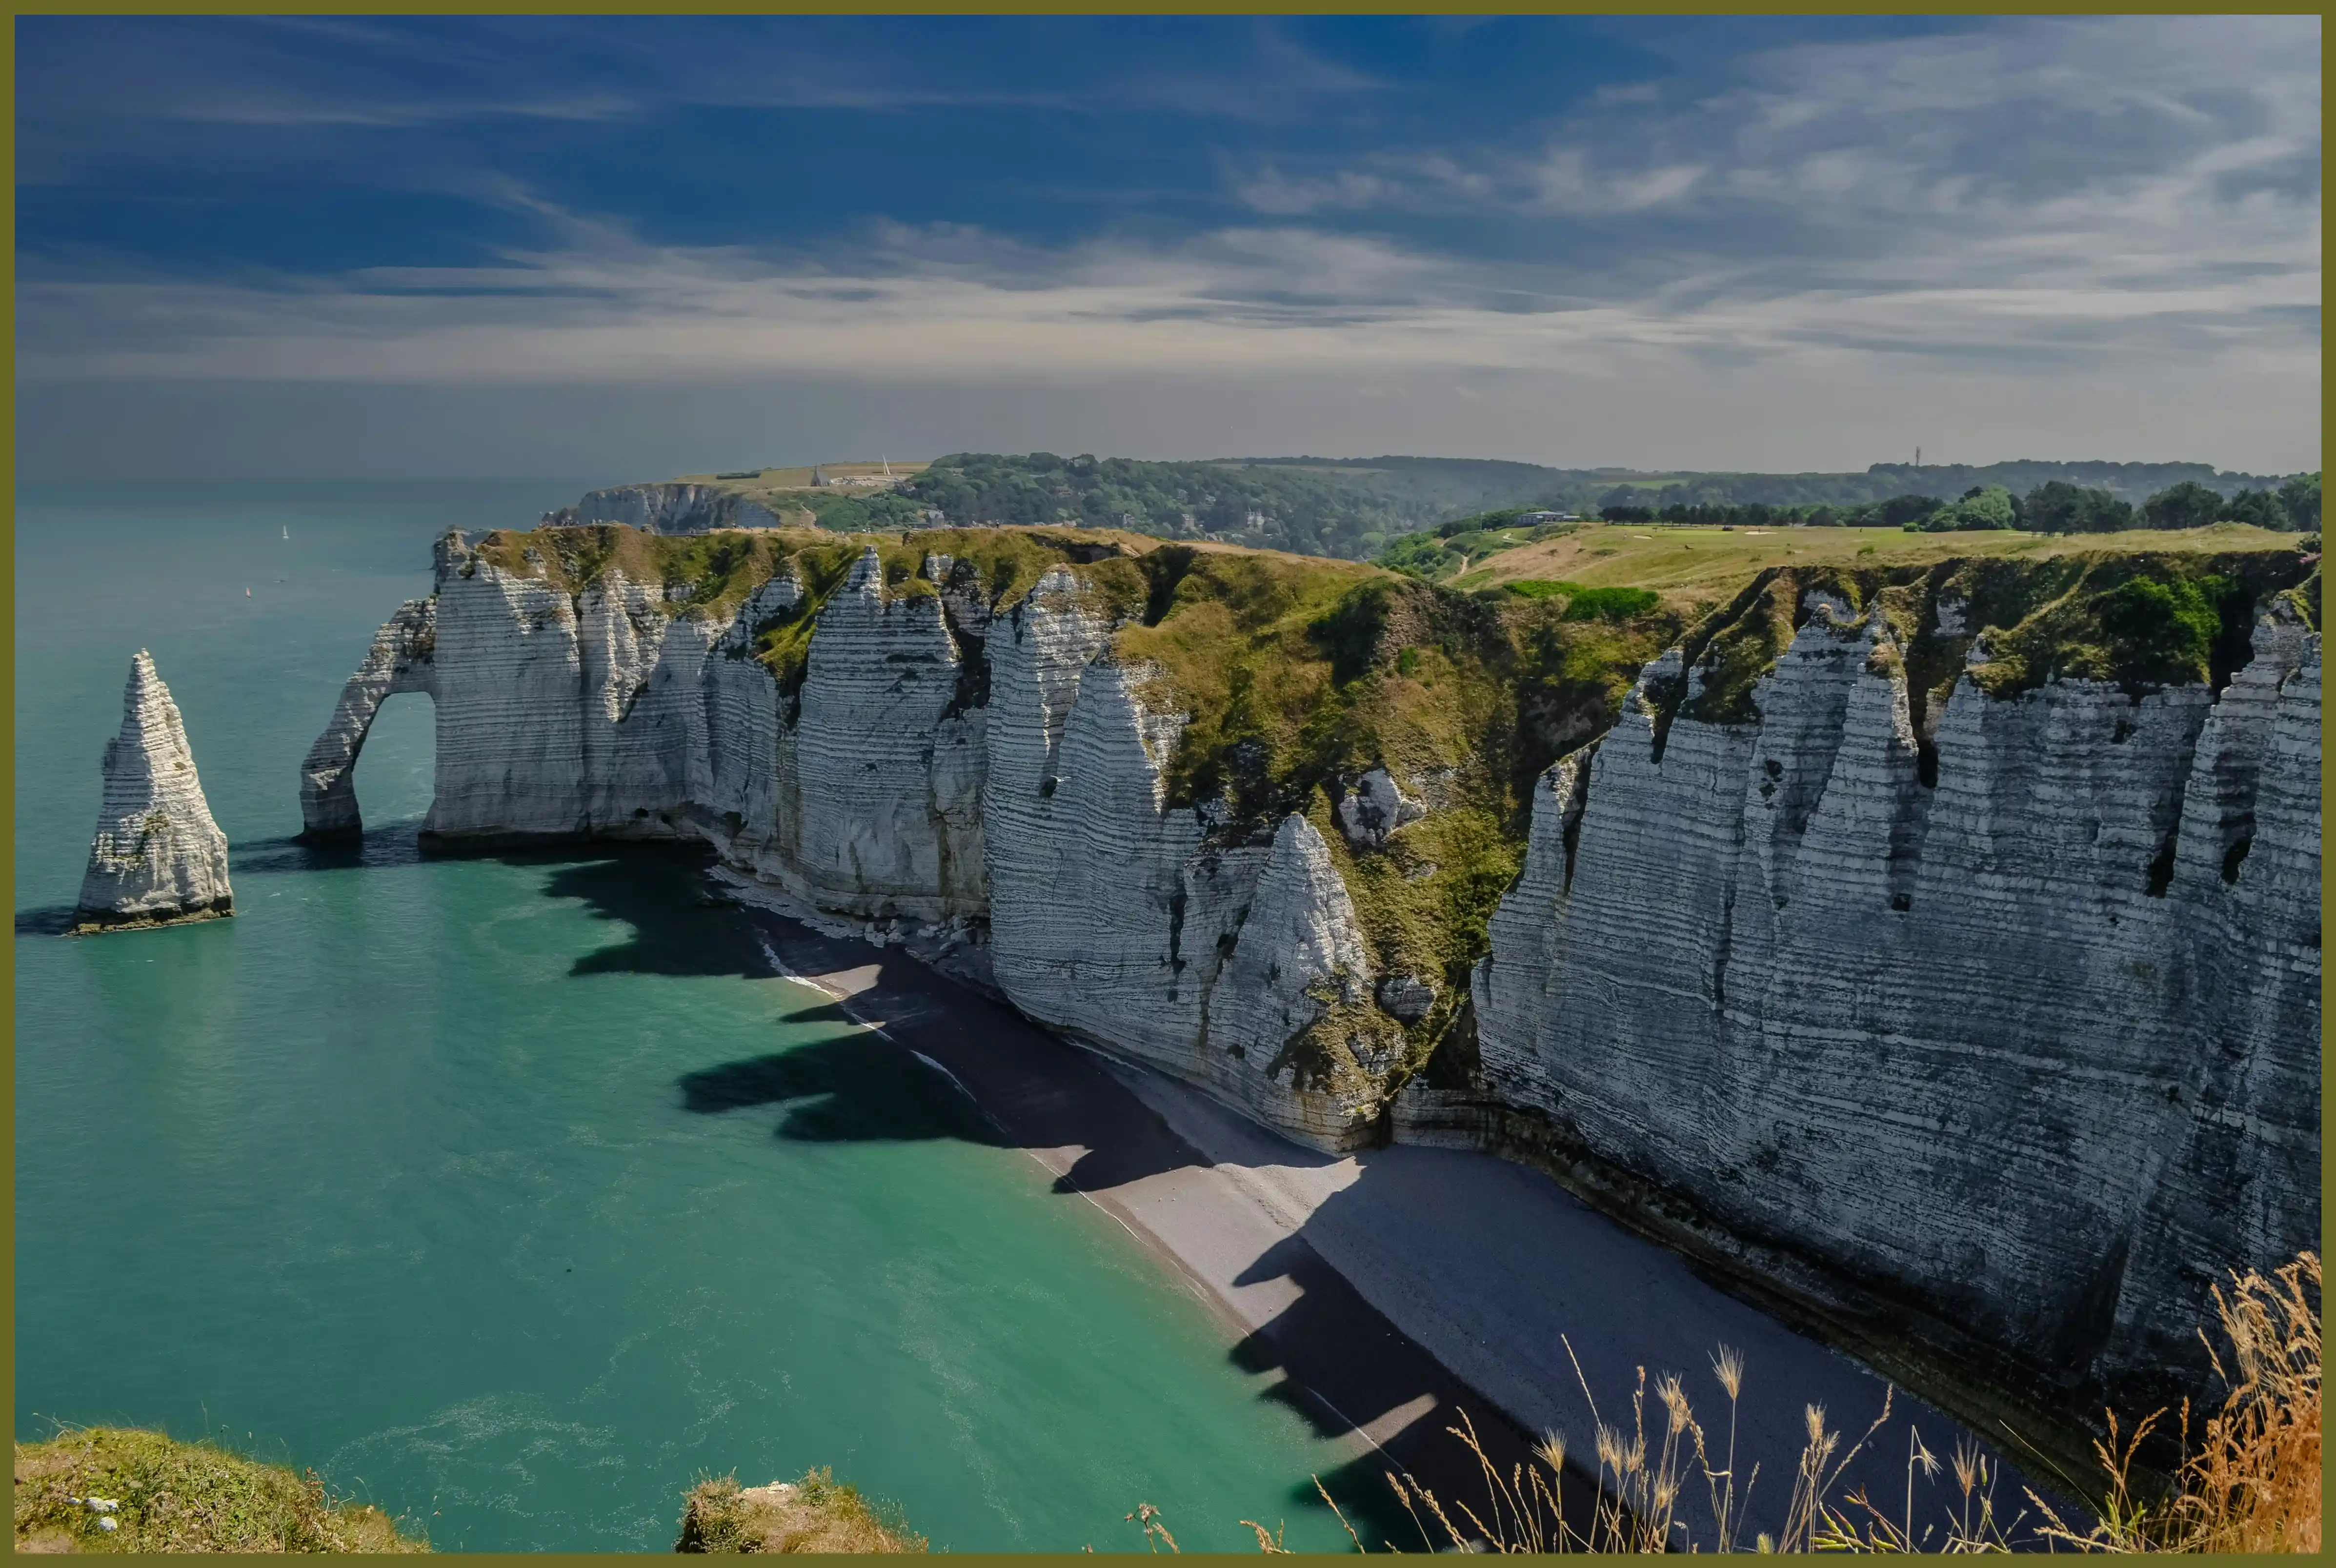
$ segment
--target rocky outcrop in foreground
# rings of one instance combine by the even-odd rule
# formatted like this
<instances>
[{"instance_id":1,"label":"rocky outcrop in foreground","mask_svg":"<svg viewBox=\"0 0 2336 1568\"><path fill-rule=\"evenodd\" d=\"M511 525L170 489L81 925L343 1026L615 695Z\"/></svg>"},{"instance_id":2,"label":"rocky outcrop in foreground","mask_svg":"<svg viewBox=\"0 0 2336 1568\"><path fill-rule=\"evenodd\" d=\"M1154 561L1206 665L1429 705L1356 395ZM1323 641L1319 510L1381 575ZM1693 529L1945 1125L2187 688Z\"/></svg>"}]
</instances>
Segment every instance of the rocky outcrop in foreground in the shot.
<instances>
[{"instance_id":1,"label":"rocky outcrop in foreground","mask_svg":"<svg viewBox=\"0 0 2336 1568\"><path fill-rule=\"evenodd\" d=\"M734 1475L700 1482L686 1496L676 1553L924 1553L930 1549L925 1538L911 1534L894 1510L889 1520L850 1484L834 1482L830 1469L814 1469L798 1480L742 1489Z\"/></svg>"},{"instance_id":2,"label":"rocky outcrop in foreground","mask_svg":"<svg viewBox=\"0 0 2336 1568\"><path fill-rule=\"evenodd\" d=\"M73 929L81 933L151 927L228 916L232 911L226 839L209 812L179 710L144 649L131 660L120 735L106 745L102 760L103 796Z\"/></svg>"},{"instance_id":3,"label":"rocky outcrop in foreground","mask_svg":"<svg viewBox=\"0 0 2336 1568\"><path fill-rule=\"evenodd\" d=\"M1187 1080L1317 1147L1385 1138L1485 1146L1582 1177L1576 1190L1688 1226L1782 1291L1859 1316L2074 1409L2103 1392L2211 1388L2188 1337L2224 1270L2282 1264L2319 1231L2319 638L2297 609L2293 558L2134 564L2133 558L1770 575L1644 667L1610 730L1541 774L1519 872L1490 760L1541 712L1551 734L1593 734L1613 716L1581 661L1636 635L1551 614L1513 636L1484 604L1329 563L1163 551L1136 563L1055 535L938 533L863 547L813 534L657 543L610 529L442 541L434 599L386 627L303 776L311 832L355 821L340 789L375 691L425 677L438 706L438 782L425 832L442 847L560 836L704 839L740 878L1000 992L1034 1020ZM1518 662L1546 643L1548 677Z\"/></svg>"}]
</instances>

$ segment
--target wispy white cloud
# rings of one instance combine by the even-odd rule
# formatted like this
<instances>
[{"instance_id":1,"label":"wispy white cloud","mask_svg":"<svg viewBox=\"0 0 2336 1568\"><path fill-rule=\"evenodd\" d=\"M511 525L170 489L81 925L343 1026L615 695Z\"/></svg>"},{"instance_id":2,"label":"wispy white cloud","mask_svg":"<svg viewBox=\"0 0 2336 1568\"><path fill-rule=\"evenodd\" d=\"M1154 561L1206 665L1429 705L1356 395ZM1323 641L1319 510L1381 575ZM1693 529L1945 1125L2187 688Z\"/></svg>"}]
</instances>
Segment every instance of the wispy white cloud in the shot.
<instances>
[{"instance_id":1,"label":"wispy white cloud","mask_svg":"<svg viewBox=\"0 0 2336 1568\"><path fill-rule=\"evenodd\" d=\"M1617 242L1748 257L1765 253L1901 255L2017 238L2043 228L2095 254L2164 250L2170 263L2234 219L2248 244L2269 241L2288 265L2318 232L2320 141L2319 19L2311 17L2117 18L2014 21L1964 34L1782 48L1737 61L1723 85L1689 98L1678 84L1647 82L1604 85L1540 129L1499 147L1383 151L1309 169L1285 158L1227 172L1231 194L1259 212L1668 219L1669 229L1617 234Z\"/></svg>"},{"instance_id":2,"label":"wispy white cloud","mask_svg":"<svg viewBox=\"0 0 2336 1568\"><path fill-rule=\"evenodd\" d=\"M472 268L372 268L333 278L265 277L198 283L161 278L34 276L19 279L19 379L28 384L98 379L258 379L459 383L847 372L892 376L1075 374L1137 366L1233 372L1350 366L1570 370L1595 376L1645 354L1778 361L1851 355L1992 355L2032 365L2076 356L2162 365L2166 355L2254 354L2286 362L2317 355L2316 337L2297 325L2317 310L2316 273L2257 263L2174 281L2121 257L2075 267L2060 257L2017 257L2017 281L1999 281L2000 258L1986 248L1912 271L1864 262L1794 279L1757 268L1714 269L1666 278L1625 293L1569 291L1562 277L1531 264L1466 259L1387 239L1286 223L1215 229L1168 246L1110 237L1048 249L968 226L871 224L851 247L813 256L651 244L618 221L569 212L519 190L505 198L539 214L552 242Z\"/></svg>"}]
</instances>

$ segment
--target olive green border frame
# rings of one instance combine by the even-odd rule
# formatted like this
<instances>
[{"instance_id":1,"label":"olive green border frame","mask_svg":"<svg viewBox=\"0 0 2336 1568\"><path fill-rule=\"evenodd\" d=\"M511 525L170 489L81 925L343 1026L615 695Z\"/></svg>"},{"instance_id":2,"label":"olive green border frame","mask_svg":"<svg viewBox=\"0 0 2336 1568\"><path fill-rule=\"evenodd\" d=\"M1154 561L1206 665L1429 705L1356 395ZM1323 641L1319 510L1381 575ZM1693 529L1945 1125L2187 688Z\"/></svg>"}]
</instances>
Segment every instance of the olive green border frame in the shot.
<instances>
[{"instance_id":1,"label":"olive green border frame","mask_svg":"<svg viewBox=\"0 0 2336 1568\"><path fill-rule=\"evenodd\" d=\"M564 5L538 0L503 0L499 4L430 4L409 0L321 0L272 5L242 0L211 5L151 0L17 4L11 2L5 35L0 35L0 89L7 106L0 134L9 178L5 216L0 216L0 280L4 280L11 307L0 326L13 370L0 394L0 479L5 480L6 597L0 606L7 634L0 662L10 722L0 733L0 779L13 807L15 797L15 18L19 15L1671 15L1689 17L1791 15L1991 16L2064 15L2190 15L2214 11L2212 5L2066 0L2055 5L1987 5L1944 4L1910 7L1830 3L1786 5L1665 1L1614 5L1514 3L1396 5L1375 0L1254 5L1186 0L1183 4L1105 6L1062 3L979 5L935 0L906 5L754 3L750 0L690 0L667 8L643 0L586 0ZM13 940L0 965L0 991L8 1004L10 1052L0 1072L0 1109L6 1116L11 1154L1 1185L8 1201L0 1219L0 1283L6 1290L6 1361L0 1368L0 1388L14 1409L15 946ZM571 1553L473 1554L473 1560L593 1563L607 1557ZM2229 7L2260 15L2323 15L2325 5L2284 2ZM1049 1553L951 1553L959 1562L999 1564L1042 1560ZM0 837L0 876L15 897L15 833ZM2322 922L2336 876L2327 862L2323 824L2321 889ZM2323 1047L2322 1123L2322 1192L2331 1163L2327 1143ZM2326 743L2329 720L2323 708L2321 793L2324 804L2330 775ZM2321 1003L2323 1042L2331 981L2323 963ZM1195 1554L1206 1560L1246 1561L1231 1554ZM2323 452L2328 414L2322 392ZM2324 1206L2321 1257L2327 1254Z\"/></svg>"}]
</instances>

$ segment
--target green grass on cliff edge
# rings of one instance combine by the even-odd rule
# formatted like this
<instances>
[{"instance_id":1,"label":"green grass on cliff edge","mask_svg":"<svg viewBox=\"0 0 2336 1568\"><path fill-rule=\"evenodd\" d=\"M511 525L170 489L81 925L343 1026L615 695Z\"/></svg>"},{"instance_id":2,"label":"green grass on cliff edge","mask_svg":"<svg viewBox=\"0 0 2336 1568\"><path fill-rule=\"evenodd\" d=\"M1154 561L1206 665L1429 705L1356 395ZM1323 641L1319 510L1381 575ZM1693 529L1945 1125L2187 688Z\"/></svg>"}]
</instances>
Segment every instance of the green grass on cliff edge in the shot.
<instances>
[{"instance_id":1,"label":"green grass on cliff edge","mask_svg":"<svg viewBox=\"0 0 2336 1568\"><path fill-rule=\"evenodd\" d=\"M1406 1028L1368 1006L1335 1005L1283 1059L1309 1086L1392 1086L1467 1027L1467 970L1486 949L1486 921L1520 868L1533 783L1554 759L1604 732L1645 662L1676 644L1701 677L1696 699L1664 692L1662 727L1678 713L1711 724L1755 721L1758 684L1793 638L1806 589L1823 589L1860 614L1879 600L1902 650L1917 725L1950 695L1982 631L1988 657L1970 673L1981 688L2006 697L2064 676L2114 681L2135 694L2158 686L2224 679L2245 659L2253 615L2271 596L2287 595L2318 625L2318 570L2292 547L2133 549L2116 535L2092 547L1942 555L1928 545L1865 553L1851 536L1836 552L1776 565L1791 542L1715 541L1733 568L1644 550L1649 585L1617 579L1591 531L1554 534L1511 551L1519 558L1563 551L1572 576L1511 576L1468 593L1367 565L1084 529L963 529L850 537L802 530L667 537L605 526L489 535L481 549L491 560L579 589L613 568L667 588L669 613L728 618L755 585L792 569L806 590L795 610L759 630L755 650L790 693L799 686L818 613L868 544L877 547L889 597L932 595L922 564L933 553L972 564L993 611L1009 610L1050 568L1070 562L1100 611L1117 623L1112 655L1134 667L1147 706L1188 716L1164 771L1169 805L1210 807L1218 843L1261 842L1293 811L1313 821L1354 901L1377 975L1416 975L1439 991L1428 1017ZM1334 805L1363 772L1383 765L1432 811L1378 849L1354 849L1336 829ZM1950 634L1937 624L1942 601L1965 606L1965 625Z\"/></svg>"},{"instance_id":2,"label":"green grass on cliff edge","mask_svg":"<svg viewBox=\"0 0 2336 1568\"><path fill-rule=\"evenodd\" d=\"M1300 1087L1385 1091L1465 1025L1466 970L1484 950L1486 920L1520 867L1533 781L1559 754L1610 726L1638 667L1684 631L1682 618L1646 599L1618 618L1570 619L1563 599L1478 599L1359 566L1299 558L1166 548L1144 558L1154 589L1145 620L1116 634L1116 657L1151 668L1146 700L1191 716L1166 769L1170 804L1219 806L1221 842L1260 842L1293 811L1314 823L1353 899L1376 974L1417 976L1439 992L1428 1016L1406 1028L1369 1005L1336 1004L1274 1064L1293 1069ZM1366 770L1383 765L1434 810L1377 849L1356 850L1337 829L1334 803Z\"/></svg>"},{"instance_id":3,"label":"green grass on cliff edge","mask_svg":"<svg viewBox=\"0 0 2336 1568\"><path fill-rule=\"evenodd\" d=\"M2291 549L2241 552L2076 551L2042 560L1985 558L1890 566L1827 564L1768 569L1689 634L1684 646L1688 664L1701 674L1700 691L1679 710L1707 723L1746 723L1758 717L1756 687L1794 636L1797 605L1811 589L1831 593L1860 615L1879 598L1904 657L1915 724L1922 728L1926 707L1947 701L1975 643L1984 634L1981 661L1967 667L1973 684L1992 696L2010 697L2063 677L2112 682L2134 696L2166 687L2225 680L2248 660L2255 616L2274 598L2287 598L2317 626L2317 570ZM1938 606L1961 604L1962 627L1951 633L1939 626Z\"/></svg>"},{"instance_id":4,"label":"green grass on cliff edge","mask_svg":"<svg viewBox=\"0 0 2336 1568\"><path fill-rule=\"evenodd\" d=\"M670 537L614 524L492 531L476 543L481 558L514 574L540 578L574 595L618 572L638 584L660 586L665 613L727 623L754 589L783 572L793 571L804 590L793 611L757 628L754 652L790 694L800 685L817 615L869 546L878 549L888 598L932 597L939 589L922 572L928 556L938 554L973 563L991 607L1011 607L1053 566L1074 562L1121 601L1140 601L1146 584L1128 558L1157 542L1113 533L1046 530L934 530L847 536L813 529L735 530Z\"/></svg>"},{"instance_id":5,"label":"green grass on cliff edge","mask_svg":"<svg viewBox=\"0 0 2336 1568\"><path fill-rule=\"evenodd\" d=\"M15 1444L14 1479L15 1547L19 1552L423 1552L428 1546L375 1507L330 1498L315 1475L240 1456L208 1442L180 1442L151 1430L90 1427L63 1430L51 1441Z\"/></svg>"}]
</instances>

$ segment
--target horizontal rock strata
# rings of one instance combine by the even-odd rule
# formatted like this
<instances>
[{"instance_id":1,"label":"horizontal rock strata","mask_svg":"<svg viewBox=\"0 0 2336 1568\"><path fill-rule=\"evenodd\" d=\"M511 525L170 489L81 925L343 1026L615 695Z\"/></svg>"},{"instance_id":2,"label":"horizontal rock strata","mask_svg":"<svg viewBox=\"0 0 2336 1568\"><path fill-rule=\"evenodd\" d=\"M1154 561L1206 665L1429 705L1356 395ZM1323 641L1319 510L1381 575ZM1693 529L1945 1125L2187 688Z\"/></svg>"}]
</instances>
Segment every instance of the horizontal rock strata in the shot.
<instances>
[{"instance_id":1,"label":"horizontal rock strata","mask_svg":"<svg viewBox=\"0 0 2336 1568\"><path fill-rule=\"evenodd\" d=\"M1491 924L1491 952L1476 971L1482 1102L1532 1111L1599 1159L1693 1202L1727 1230L1819 1261L2068 1389L2197 1388L2196 1325L2212 1318L2207 1288L2231 1267L2282 1261L2318 1236L2319 642L2278 602L2258 623L2253 659L2217 700L2204 685L2132 695L2103 682L2061 679L2001 700L1961 679L1936 723L1936 785L1924 785L1903 665L1878 615L1854 625L1817 606L1756 695L1757 722L1725 726L1678 716L1661 731L1656 696L1679 663L1651 667L1613 732L1553 767L1536 794L1527 867ZM1461 1125L1451 1101L1422 1087L1397 1113L1429 1137Z\"/></svg>"},{"instance_id":2,"label":"horizontal rock strata","mask_svg":"<svg viewBox=\"0 0 2336 1568\"><path fill-rule=\"evenodd\" d=\"M180 711L145 649L132 658L119 735L106 745L102 759L103 796L78 904L74 930L83 932L158 926L227 916L232 912L227 840L212 818L202 791Z\"/></svg>"}]
</instances>

